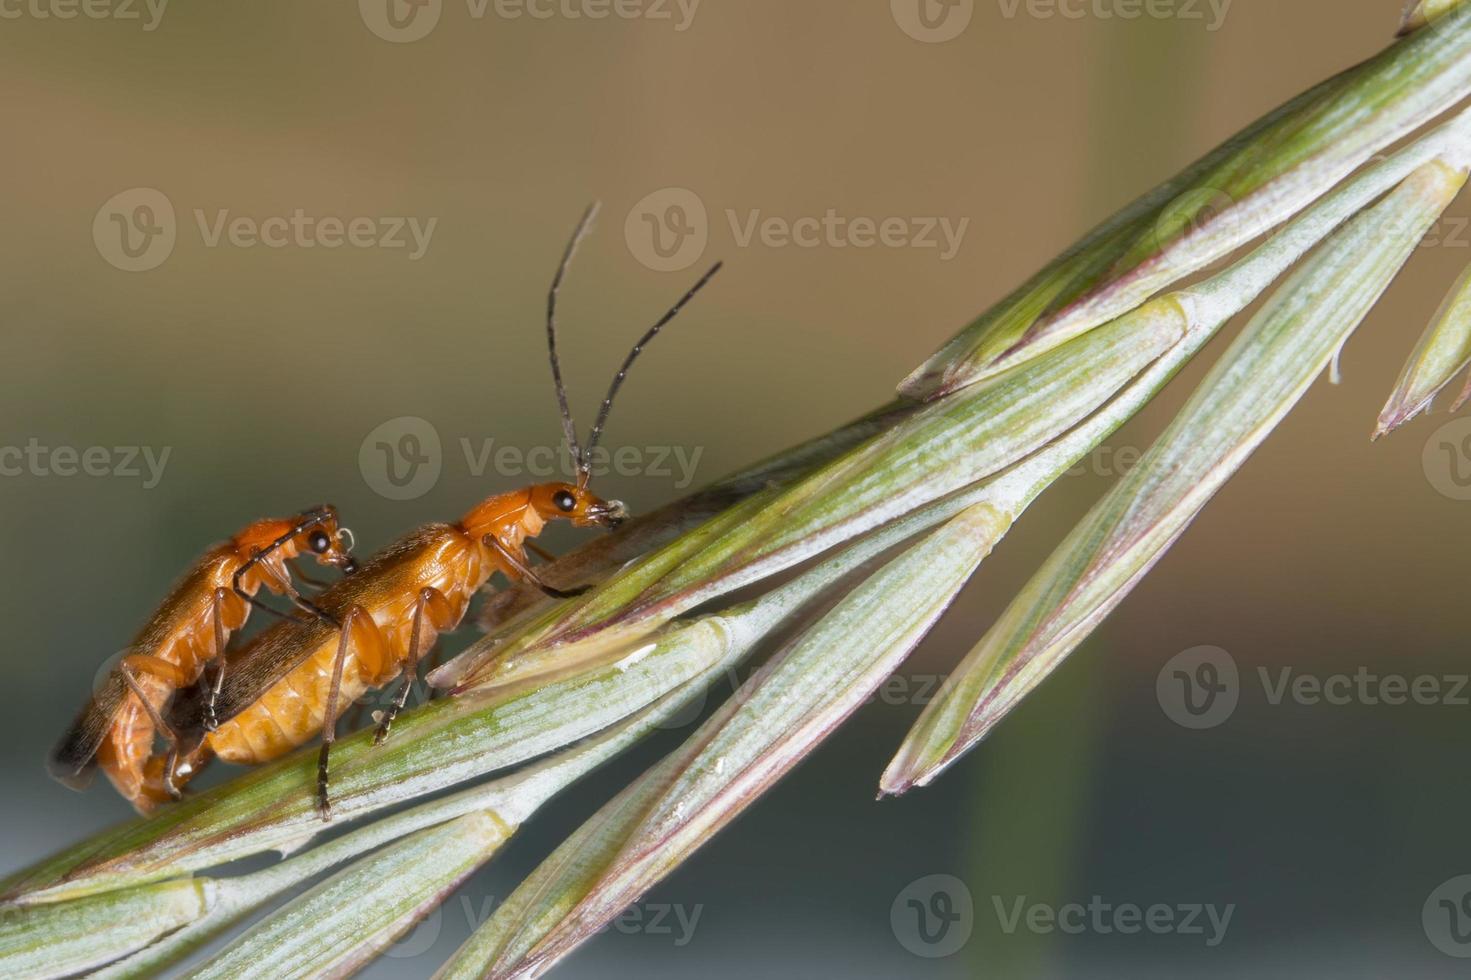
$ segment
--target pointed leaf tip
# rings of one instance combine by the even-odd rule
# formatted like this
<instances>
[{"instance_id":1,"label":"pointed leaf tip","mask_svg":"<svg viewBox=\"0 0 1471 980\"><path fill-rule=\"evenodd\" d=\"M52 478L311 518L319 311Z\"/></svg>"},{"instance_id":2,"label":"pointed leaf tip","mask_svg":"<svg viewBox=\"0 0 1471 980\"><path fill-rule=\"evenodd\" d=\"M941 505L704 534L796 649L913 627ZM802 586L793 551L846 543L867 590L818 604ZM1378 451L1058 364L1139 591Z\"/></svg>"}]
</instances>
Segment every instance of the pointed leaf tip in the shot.
<instances>
[{"instance_id":1,"label":"pointed leaf tip","mask_svg":"<svg viewBox=\"0 0 1471 980\"><path fill-rule=\"evenodd\" d=\"M1428 26L1439 27L1444 16L1465 2L1462 0L1408 0L1403 12L1397 36L1402 37L1412 34Z\"/></svg>"},{"instance_id":2,"label":"pointed leaf tip","mask_svg":"<svg viewBox=\"0 0 1471 980\"><path fill-rule=\"evenodd\" d=\"M1153 566L1322 373L1414 251L1415 246L1464 184L1466 172L1437 158L1413 171L1389 196L1339 231L1273 295L1203 382L1177 418L1138 463L1074 529L959 666L941 695L927 706L881 778L881 790L895 795L930 782L979 742L1092 632Z\"/></svg>"},{"instance_id":3,"label":"pointed leaf tip","mask_svg":"<svg viewBox=\"0 0 1471 980\"><path fill-rule=\"evenodd\" d=\"M1447 295L1405 364L1395 388L1380 414L1374 435L1377 439L1429 410L1433 399L1471 364L1471 265L1469 265ZM1456 411L1471 391L1470 387L1461 395L1452 411Z\"/></svg>"},{"instance_id":4,"label":"pointed leaf tip","mask_svg":"<svg viewBox=\"0 0 1471 980\"><path fill-rule=\"evenodd\" d=\"M920 400L934 399L995 375L1118 316L1194 272L1206 268L1313 203L1371 157L1464 99L1471 76L1471 11L1463 0L1420 0L1407 16L1407 24L1429 24L1435 29L1397 43L1373 59L1314 88L1243 130L1179 175L1129 205L952 338L899 384L901 395ZM1222 210L1198 205L1219 201Z\"/></svg>"}]
</instances>

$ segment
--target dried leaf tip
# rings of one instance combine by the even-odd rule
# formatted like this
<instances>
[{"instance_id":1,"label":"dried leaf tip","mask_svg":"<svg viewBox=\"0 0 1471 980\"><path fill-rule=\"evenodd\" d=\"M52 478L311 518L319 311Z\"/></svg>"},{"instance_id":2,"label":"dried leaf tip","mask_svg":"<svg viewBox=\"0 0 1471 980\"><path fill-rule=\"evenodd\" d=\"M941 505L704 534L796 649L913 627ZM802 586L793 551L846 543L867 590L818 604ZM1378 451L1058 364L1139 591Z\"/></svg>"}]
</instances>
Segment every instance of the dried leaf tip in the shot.
<instances>
[{"instance_id":1,"label":"dried leaf tip","mask_svg":"<svg viewBox=\"0 0 1471 980\"><path fill-rule=\"evenodd\" d=\"M1381 412L1373 436L1375 440L1401 426L1420 414L1430 412L1434 398L1471 364L1471 266L1468 266L1447 295L1404 366L1394 390ZM1467 385L1451 411L1458 410L1471 394L1471 384Z\"/></svg>"},{"instance_id":2,"label":"dried leaf tip","mask_svg":"<svg viewBox=\"0 0 1471 980\"><path fill-rule=\"evenodd\" d=\"M1409 0L1403 12L1397 36L1402 37L1412 34L1427 26L1436 25L1440 18L1462 4L1465 0Z\"/></svg>"}]
</instances>

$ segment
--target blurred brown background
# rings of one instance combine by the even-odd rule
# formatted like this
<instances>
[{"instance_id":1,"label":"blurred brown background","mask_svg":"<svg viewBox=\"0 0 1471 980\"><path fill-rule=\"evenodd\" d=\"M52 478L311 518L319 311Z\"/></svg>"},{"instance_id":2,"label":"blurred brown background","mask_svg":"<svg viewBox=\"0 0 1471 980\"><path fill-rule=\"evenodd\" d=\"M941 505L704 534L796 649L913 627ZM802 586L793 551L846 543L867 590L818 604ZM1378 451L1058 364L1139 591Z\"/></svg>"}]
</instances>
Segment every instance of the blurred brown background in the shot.
<instances>
[{"instance_id":1,"label":"blurred brown background","mask_svg":"<svg viewBox=\"0 0 1471 980\"><path fill-rule=\"evenodd\" d=\"M124 645L188 560L250 519L330 500L343 510L365 553L421 521L454 518L481 496L528 480L510 464L477 473L462 448L555 446L559 433L541 345L543 293L565 238L587 200L606 205L564 292L563 321L572 395L585 421L625 347L717 256L729 267L640 365L610 426L608 445L642 447L641 463L601 487L643 509L675 497L686 474L651 451L678 447L702 483L875 407L937 345L1093 224L1265 111L1389 42L1397 2L1177 0L1169 17L1122 18L1129 0L1046 5L978 0L952 40L918 41L917 5L829 0L648 0L596 21L597 0L518 3L237 4L96 9L139 16L57 18L43 0L0 8L6 290L0 447L142 447L167 460L160 477L66 475L66 454L0 478L0 551L6 558L1 864L14 868L127 814L103 785L80 797L47 780L41 762L105 659ZM1421 918L1438 885L1471 870L1467 705L1271 705L1257 673L1464 675L1465 502L1451 465L1471 466L1437 415L1373 447L1366 436L1406 353L1471 251L1463 201L1346 350L1342 387L1319 386L1136 593L1052 681L934 789L879 805L872 789L931 678L951 666L1118 468L1107 454L1038 503L906 670L914 696L876 705L647 900L700 912L692 934L613 930L566 966L566 976L1276 976L1453 976L1463 970ZM373 976L425 976L541 855L679 732L569 793ZM1005 930L1017 896L1031 903L1234 907L1225 935ZM1241 704L1228 722L1205 732L1176 727L1156 703L1155 678L1171 656L1204 643L1228 649L1242 672ZM844 219L939 219L960 234L956 247L805 247L742 237L750 220L821 218L831 209ZM954 955L934 958L891 911L913 881L952 874L973 901L973 922ZM439 477L389 500L372 431L403 435L403 416L426 420L440 440ZM320 223L278 248L240 243L300 210L304 221L366 219L365 246L323 247ZM1197 364L1112 445L1142 449L1201 374ZM645 213L694 228L667 261L654 252ZM413 219L426 246L379 247L397 219ZM210 244L221 217L246 223Z\"/></svg>"}]
</instances>

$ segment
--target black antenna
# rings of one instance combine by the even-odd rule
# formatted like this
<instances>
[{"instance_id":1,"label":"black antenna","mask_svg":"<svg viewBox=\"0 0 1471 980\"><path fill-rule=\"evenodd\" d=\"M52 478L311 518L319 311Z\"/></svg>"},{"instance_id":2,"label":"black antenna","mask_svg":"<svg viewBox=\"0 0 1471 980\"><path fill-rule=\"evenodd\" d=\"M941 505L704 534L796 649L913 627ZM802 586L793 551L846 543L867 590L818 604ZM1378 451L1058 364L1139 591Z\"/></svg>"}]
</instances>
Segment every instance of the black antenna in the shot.
<instances>
[{"instance_id":1,"label":"black antenna","mask_svg":"<svg viewBox=\"0 0 1471 980\"><path fill-rule=\"evenodd\" d=\"M563 279L581 242L588 234L600 208L600 202L594 202L585 211L572 237L568 243L549 291L547 306L547 335L550 363L567 446L579 471L585 471L584 453L579 444L558 357L555 315L558 296Z\"/></svg>"},{"instance_id":2,"label":"black antenna","mask_svg":"<svg viewBox=\"0 0 1471 980\"><path fill-rule=\"evenodd\" d=\"M723 266L723 262L716 262L679 300L664 316L647 331L633 347L614 377L589 436L581 468L582 479L585 483L589 473L589 457L598 444L613 401L622 385L631 366L647 344L701 291Z\"/></svg>"}]
</instances>

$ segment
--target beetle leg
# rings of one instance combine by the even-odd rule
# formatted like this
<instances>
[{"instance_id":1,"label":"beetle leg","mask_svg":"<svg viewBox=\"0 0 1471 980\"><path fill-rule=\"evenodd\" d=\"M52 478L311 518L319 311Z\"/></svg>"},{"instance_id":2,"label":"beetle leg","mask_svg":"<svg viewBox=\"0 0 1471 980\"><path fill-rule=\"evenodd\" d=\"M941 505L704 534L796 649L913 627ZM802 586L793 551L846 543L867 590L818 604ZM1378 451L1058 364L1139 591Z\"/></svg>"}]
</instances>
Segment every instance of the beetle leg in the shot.
<instances>
[{"instance_id":1,"label":"beetle leg","mask_svg":"<svg viewBox=\"0 0 1471 980\"><path fill-rule=\"evenodd\" d=\"M282 584L284 593L295 606L308 614L336 628L340 628L340 624L337 618L310 600L304 597L295 587L288 576Z\"/></svg>"},{"instance_id":2,"label":"beetle leg","mask_svg":"<svg viewBox=\"0 0 1471 980\"><path fill-rule=\"evenodd\" d=\"M374 739L374 745L380 745L388 736L394 721L405 705L418 675L417 669L422 646L433 645L423 643L423 621L428 618L430 628L437 632L451 628L455 625L457 618L454 610L446 597L438 589L427 587L421 589L414 608L414 614L407 659L402 670L403 677L398 694L389 708L383 715Z\"/></svg>"},{"instance_id":3,"label":"beetle leg","mask_svg":"<svg viewBox=\"0 0 1471 980\"><path fill-rule=\"evenodd\" d=\"M349 650L355 650L363 671L375 675L384 669L387 651L383 635L367 610L354 604L347 612L340 633L338 649L324 707L322 742L319 754L317 784L317 810L324 823L332 820L329 790L330 750L334 741L342 681Z\"/></svg>"},{"instance_id":4,"label":"beetle leg","mask_svg":"<svg viewBox=\"0 0 1471 980\"><path fill-rule=\"evenodd\" d=\"M243 608L234 610L236 622L233 627L225 623L226 607L234 598L232 593L223 588L216 588L212 598L212 614L214 638L214 648L211 662L214 666L212 679L209 684L205 710L204 728L211 732L218 728L216 706L223 687L226 671L226 649L230 630L244 624Z\"/></svg>"},{"instance_id":5,"label":"beetle leg","mask_svg":"<svg viewBox=\"0 0 1471 980\"><path fill-rule=\"evenodd\" d=\"M207 764L211 757L207 744L202 741L186 752L174 745L162 760L156 755L149 759L145 767L143 799L147 802L145 806L140 808L140 812L151 812L153 804L161 802L166 798L179 799L184 795L179 785L181 779L186 783L195 776Z\"/></svg>"},{"instance_id":6,"label":"beetle leg","mask_svg":"<svg viewBox=\"0 0 1471 980\"><path fill-rule=\"evenodd\" d=\"M542 548L533 541L528 540L524 542L524 547L534 553L544 561L550 562L556 560L556 556Z\"/></svg>"},{"instance_id":7,"label":"beetle leg","mask_svg":"<svg viewBox=\"0 0 1471 980\"><path fill-rule=\"evenodd\" d=\"M319 591L327 587L328 583L317 579L302 571L299 568L295 570L295 578Z\"/></svg>"},{"instance_id":8,"label":"beetle leg","mask_svg":"<svg viewBox=\"0 0 1471 980\"><path fill-rule=\"evenodd\" d=\"M561 590L548 585L539 576L526 562L523 557L515 554L508 548L493 534L487 534L484 539L485 543L494 550L500 558L517 576L533 585L552 598L563 599L575 597L588 591L588 587L572 590Z\"/></svg>"},{"instance_id":9,"label":"beetle leg","mask_svg":"<svg viewBox=\"0 0 1471 980\"><path fill-rule=\"evenodd\" d=\"M336 628L342 628L338 619L302 595L293 584L290 573L279 563L270 562L265 565L271 570L270 579L274 579L274 585L267 579L267 585L286 597L299 609L308 614L307 623L312 616ZM253 603L261 608L269 609L271 613L282 618L293 618L261 602L257 601L252 597Z\"/></svg>"},{"instance_id":10,"label":"beetle leg","mask_svg":"<svg viewBox=\"0 0 1471 980\"><path fill-rule=\"evenodd\" d=\"M133 655L124 658L118 669L124 681L146 712L158 733L168 745L168 750L165 765L164 787L172 798L177 799L182 795L172 779L178 755L178 737L143 691L137 677L137 673L146 673L174 682L186 677L178 666L148 655ZM174 686L181 687L188 683L185 678Z\"/></svg>"},{"instance_id":11,"label":"beetle leg","mask_svg":"<svg viewBox=\"0 0 1471 980\"><path fill-rule=\"evenodd\" d=\"M246 592L242 584L244 576L253 568L258 566L266 572L262 577L263 583L272 590L287 597L296 607L312 617L320 619L335 628L342 628L338 619L303 596L293 585L290 574L281 563L270 560L271 554L283 544L285 537L264 550L258 552L234 572L232 580L233 591L252 606L279 618L301 622L305 621L276 609L256 596Z\"/></svg>"}]
</instances>

